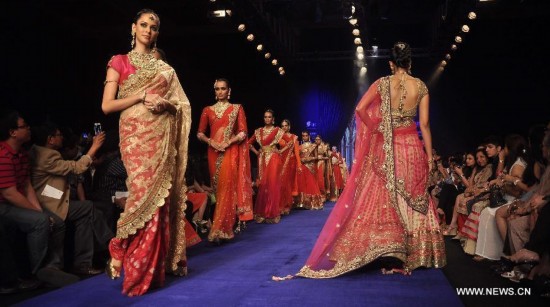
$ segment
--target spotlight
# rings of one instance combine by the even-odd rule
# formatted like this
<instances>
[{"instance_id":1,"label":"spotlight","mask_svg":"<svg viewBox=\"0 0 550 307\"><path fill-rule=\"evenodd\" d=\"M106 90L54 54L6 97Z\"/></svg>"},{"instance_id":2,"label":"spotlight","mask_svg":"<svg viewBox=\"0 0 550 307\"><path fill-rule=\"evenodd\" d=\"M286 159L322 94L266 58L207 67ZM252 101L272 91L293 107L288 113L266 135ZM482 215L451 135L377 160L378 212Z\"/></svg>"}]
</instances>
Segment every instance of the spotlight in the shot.
<instances>
[{"instance_id":1,"label":"spotlight","mask_svg":"<svg viewBox=\"0 0 550 307\"><path fill-rule=\"evenodd\" d=\"M362 53L364 52L364 50L362 46L358 46L356 49L357 52Z\"/></svg>"},{"instance_id":2,"label":"spotlight","mask_svg":"<svg viewBox=\"0 0 550 307\"><path fill-rule=\"evenodd\" d=\"M266 58L264 59L268 59L272 56L271 55L268 51L267 53L265 53L264 57Z\"/></svg>"},{"instance_id":3,"label":"spotlight","mask_svg":"<svg viewBox=\"0 0 550 307\"><path fill-rule=\"evenodd\" d=\"M457 45L456 44L452 44L451 47L451 48L453 51L457 50Z\"/></svg>"},{"instance_id":4,"label":"spotlight","mask_svg":"<svg viewBox=\"0 0 550 307\"><path fill-rule=\"evenodd\" d=\"M357 56L357 59L362 60L364 59L364 53L359 53L355 56Z\"/></svg>"},{"instance_id":5,"label":"spotlight","mask_svg":"<svg viewBox=\"0 0 550 307\"><path fill-rule=\"evenodd\" d=\"M254 39L254 35L253 34L249 34L247 37L248 42L249 41L253 41Z\"/></svg>"},{"instance_id":6,"label":"spotlight","mask_svg":"<svg viewBox=\"0 0 550 307\"><path fill-rule=\"evenodd\" d=\"M360 68L360 74L362 75L366 74L367 70L368 69L364 66Z\"/></svg>"},{"instance_id":7,"label":"spotlight","mask_svg":"<svg viewBox=\"0 0 550 307\"><path fill-rule=\"evenodd\" d=\"M463 25L461 29L463 31L461 32L468 33L470 29L468 25Z\"/></svg>"},{"instance_id":8,"label":"spotlight","mask_svg":"<svg viewBox=\"0 0 550 307\"><path fill-rule=\"evenodd\" d=\"M442 60L440 64L442 66L440 67L445 67L447 64L448 63L444 60Z\"/></svg>"},{"instance_id":9,"label":"spotlight","mask_svg":"<svg viewBox=\"0 0 550 307\"><path fill-rule=\"evenodd\" d=\"M473 20L477 18L477 16L475 12L471 12L468 14L468 18L471 20Z\"/></svg>"},{"instance_id":10,"label":"spotlight","mask_svg":"<svg viewBox=\"0 0 550 307\"><path fill-rule=\"evenodd\" d=\"M211 11L209 13L209 17L212 18L220 18L231 17L232 13L232 11L228 9L219 9L221 10L217 10Z\"/></svg>"},{"instance_id":11,"label":"spotlight","mask_svg":"<svg viewBox=\"0 0 550 307\"><path fill-rule=\"evenodd\" d=\"M257 45L256 49L259 51L262 51L263 50L263 46L264 45L261 44Z\"/></svg>"},{"instance_id":12,"label":"spotlight","mask_svg":"<svg viewBox=\"0 0 550 307\"><path fill-rule=\"evenodd\" d=\"M455 42L457 43L461 43L462 42L462 38L460 36L456 36L455 38Z\"/></svg>"},{"instance_id":13,"label":"spotlight","mask_svg":"<svg viewBox=\"0 0 550 307\"><path fill-rule=\"evenodd\" d=\"M451 59L451 55L450 54L446 54L445 57L446 60L450 60Z\"/></svg>"},{"instance_id":14,"label":"spotlight","mask_svg":"<svg viewBox=\"0 0 550 307\"><path fill-rule=\"evenodd\" d=\"M238 30L241 32L243 32L247 29L246 28L245 24L241 24L238 26Z\"/></svg>"},{"instance_id":15,"label":"spotlight","mask_svg":"<svg viewBox=\"0 0 550 307\"><path fill-rule=\"evenodd\" d=\"M444 71L444 67L440 66L440 68L439 66L437 70L439 71L437 72L443 72Z\"/></svg>"},{"instance_id":16,"label":"spotlight","mask_svg":"<svg viewBox=\"0 0 550 307\"><path fill-rule=\"evenodd\" d=\"M278 60L277 59L273 59L271 63L273 63L271 64L275 66L278 65Z\"/></svg>"},{"instance_id":17,"label":"spotlight","mask_svg":"<svg viewBox=\"0 0 550 307\"><path fill-rule=\"evenodd\" d=\"M352 18L355 11L355 6L354 6L352 1L346 0L342 2L342 15L344 19L348 20Z\"/></svg>"},{"instance_id":18,"label":"spotlight","mask_svg":"<svg viewBox=\"0 0 550 307\"><path fill-rule=\"evenodd\" d=\"M284 71L284 68L282 66L278 68L279 73L280 72Z\"/></svg>"},{"instance_id":19,"label":"spotlight","mask_svg":"<svg viewBox=\"0 0 550 307\"><path fill-rule=\"evenodd\" d=\"M356 25L358 21L357 20L356 18L353 18L349 20L349 23L352 25Z\"/></svg>"},{"instance_id":20,"label":"spotlight","mask_svg":"<svg viewBox=\"0 0 550 307\"><path fill-rule=\"evenodd\" d=\"M360 34L360 33L359 29L353 29L352 34L355 36L359 36Z\"/></svg>"},{"instance_id":21,"label":"spotlight","mask_svg":"<svg viewBox=\"0 0 550 307\"><path fill-rule=\"evenodd\" d=\"M362 43L360 38L356 38L355 37L354 42L356 45L361 45Z\"/></svg>"},{"instance_id":22,"label":"spotlight","mask_svg":"<svg viewBox=\"0 0 550 307\"><path fill-rule=\"evenodd\" d=\"M281 75L285 75L285 71L283 70L284 71L279 71L280 76Z\"/></svg>"}]
</instances>

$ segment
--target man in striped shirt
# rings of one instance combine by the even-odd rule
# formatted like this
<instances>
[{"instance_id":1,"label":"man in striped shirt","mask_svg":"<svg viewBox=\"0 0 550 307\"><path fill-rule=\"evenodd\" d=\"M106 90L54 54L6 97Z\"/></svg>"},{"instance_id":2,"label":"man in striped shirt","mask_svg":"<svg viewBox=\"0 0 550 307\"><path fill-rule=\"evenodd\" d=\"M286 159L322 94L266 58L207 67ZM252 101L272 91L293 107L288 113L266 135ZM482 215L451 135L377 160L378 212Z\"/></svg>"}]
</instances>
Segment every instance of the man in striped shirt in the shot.
<instances>
[{"instance_id":1,"label":"man in striped shirt","mask_svg":"<svg viewBox=\"0 0 550 307\"><path fill-rule=\"evenodd\" d=\"M13 224L21 231L26 233L28 250L32 273L36 274L46 256L48 248L48 240L50 232L50 220L47 214L43 212L34 190L31 185L29 174L29 161L28 156L22 145L30 140L30 132L29 125L14 111L3 113L0 120L0 217Z\"/></svg>"}]
</instances>

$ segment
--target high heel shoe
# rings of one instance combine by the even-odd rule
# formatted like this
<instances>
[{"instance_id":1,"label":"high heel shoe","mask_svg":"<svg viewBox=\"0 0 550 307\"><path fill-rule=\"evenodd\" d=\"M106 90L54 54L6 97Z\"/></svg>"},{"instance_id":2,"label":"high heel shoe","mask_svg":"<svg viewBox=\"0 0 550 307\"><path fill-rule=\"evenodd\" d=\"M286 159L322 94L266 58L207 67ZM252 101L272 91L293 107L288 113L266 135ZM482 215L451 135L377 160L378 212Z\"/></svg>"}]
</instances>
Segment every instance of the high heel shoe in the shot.
<instances>
[{"instance_id":1,"label":"high heel shoe","mask_svg":"<svg viewBox=\"0 0 550 307\"><path fill-rule=\"evenodd\" d=\"M112 258L107 261L107 262L105 270L106 274L108 275L110 279L114 280L120 277L121 267L119 266L114 266L112 263Z\"/></svg>"}]
</instances>

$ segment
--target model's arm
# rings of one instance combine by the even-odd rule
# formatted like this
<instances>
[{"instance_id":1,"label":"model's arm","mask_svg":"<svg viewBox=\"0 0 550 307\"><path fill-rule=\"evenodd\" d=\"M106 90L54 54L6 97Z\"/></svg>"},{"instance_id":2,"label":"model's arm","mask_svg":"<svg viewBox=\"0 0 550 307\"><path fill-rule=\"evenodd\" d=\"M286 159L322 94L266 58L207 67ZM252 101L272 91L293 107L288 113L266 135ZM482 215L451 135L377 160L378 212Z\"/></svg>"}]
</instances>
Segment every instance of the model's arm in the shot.
<instances>
[{"instance_id":1,"label":"model's arm","mask_svg":"<svg viewBox=\"0 0 550 307\"><path fill-rule=\"evenodd\" d=\"M422 133L422 137L424 142L424 145L428 158L430 170L433 166L432 145L432 137L430 128L429 115L429 96L427 93L421 100L419 106L419 121L420 129Z\"/></svg>"}]
</instances>

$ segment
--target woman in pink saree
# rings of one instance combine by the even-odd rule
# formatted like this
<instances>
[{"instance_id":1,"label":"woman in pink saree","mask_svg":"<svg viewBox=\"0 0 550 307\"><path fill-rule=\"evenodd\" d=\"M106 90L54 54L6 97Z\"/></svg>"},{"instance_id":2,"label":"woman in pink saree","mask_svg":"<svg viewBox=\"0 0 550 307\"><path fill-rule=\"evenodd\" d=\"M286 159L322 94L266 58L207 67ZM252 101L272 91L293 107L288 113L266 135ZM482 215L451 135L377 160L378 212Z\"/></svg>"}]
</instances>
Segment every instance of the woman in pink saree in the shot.
<instances>
[{"instance_id":1,"label":"woman in pink saree","mask_svg":"<svg viewBox=\"0 0 550 307\"><path fill-rule=\"evenodd\" d=\"M355 158L349 180L322 230L306 263L297 275L309 278L332 278L361 267L380 257L393 257L403 261L403 272L408 273L417 267L442 267L446 263L443 237L440 231L433 204L427 195L428 163L432 158L431 137L428 118L429 100L427 88L422 81L409 75L410 61L410 47L404 43L395 43L390 64L394 75L381 78L374 83L360 101L356 109L357 135L356 139ZM425 145L419 140L414 119L419 108L420 125Z\"/></svg>"},{"instance_id":2,"label":"woman in pink saree","mask_svg":"<svg viewBox=\"0 0 550 307\"><path fill-rule=\"evenodd\" d=\"M124 211L118 220L116 237L111 240L109 247L111 258L106 269L109 276L113 279L118 278L122 269L124 269L123 293L132 296L142 295L152 287L162 286L167 272L177 275L186 275L187 271L184 212L186 196L186 187L184 177L187 161L188 136L191 122L190 105L173 68L161 60L156 59L154 49L160 24L158 15L150 10L142 10L137 15L132 26L132 49L128 54L114 56L108 63L102 106L104 113L120 112L120 147L123 161L128 174L127 184L129 193Z\"/></svg>"}]
</instances>

